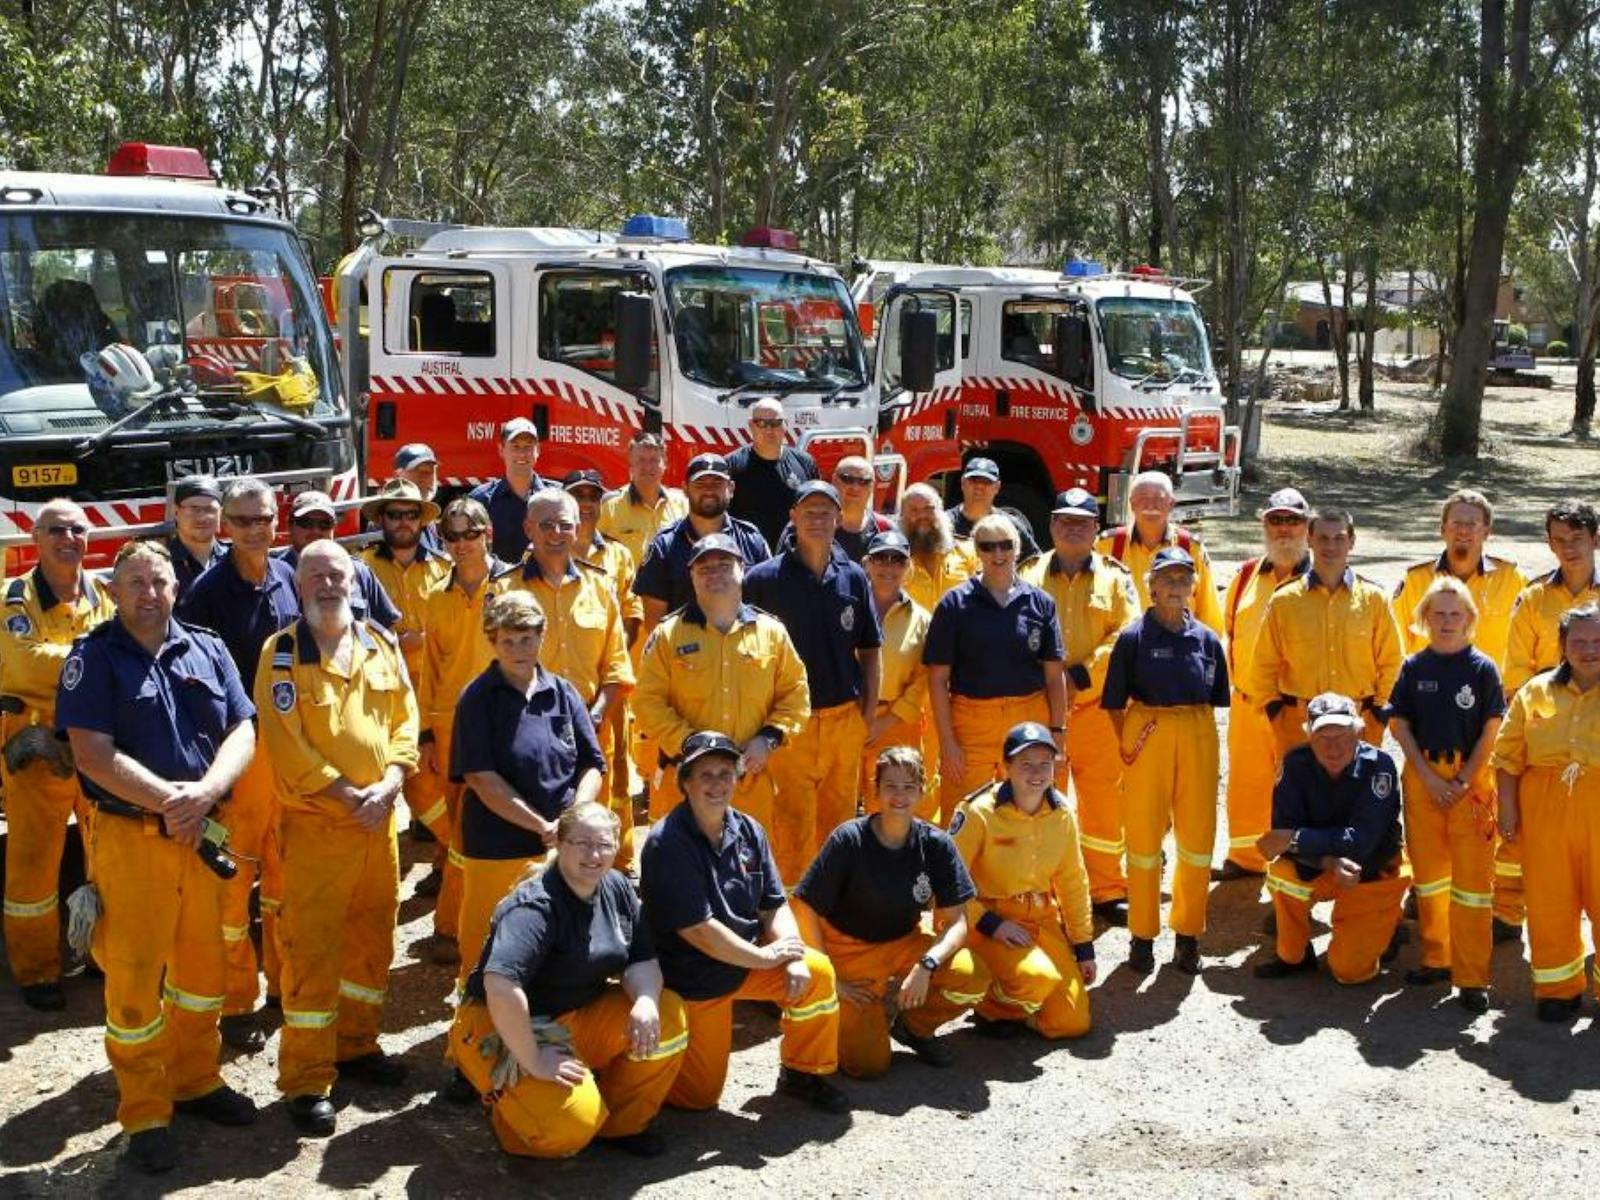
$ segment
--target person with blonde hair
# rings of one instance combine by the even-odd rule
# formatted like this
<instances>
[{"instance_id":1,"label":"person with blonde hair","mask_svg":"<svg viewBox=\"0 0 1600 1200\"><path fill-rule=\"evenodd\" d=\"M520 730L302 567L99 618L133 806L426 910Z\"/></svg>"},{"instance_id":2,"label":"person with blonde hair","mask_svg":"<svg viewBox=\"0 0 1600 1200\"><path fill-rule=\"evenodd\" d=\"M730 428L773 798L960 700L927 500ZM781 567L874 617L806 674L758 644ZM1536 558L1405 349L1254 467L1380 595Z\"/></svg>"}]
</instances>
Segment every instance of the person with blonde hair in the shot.
<instances>
[{"instance_id":1,"label":"person with blonde hair","mask_svg":"<svg viewBox=\"0 0 1600 1200\"><path fill-rule=\"evenodd\" d=\"M1405 759L1402 785L1407 848L1412 866L1422 945L1421 964L1406 974L1408 984L1427 985L1450 980L1459 990L1459 1001L1472 1013L1486 1012L1492 953L1492 892L1495 844L1495 793L1488 760L1506 708L1499 673L1490 657L1471 644L1479 613L1469 586L1452 575L1440 575L1418 601L1408 623L1427 637L1427 646L1405 659L1390 697L1390 724Z\"/></svg>"}]
</instances>

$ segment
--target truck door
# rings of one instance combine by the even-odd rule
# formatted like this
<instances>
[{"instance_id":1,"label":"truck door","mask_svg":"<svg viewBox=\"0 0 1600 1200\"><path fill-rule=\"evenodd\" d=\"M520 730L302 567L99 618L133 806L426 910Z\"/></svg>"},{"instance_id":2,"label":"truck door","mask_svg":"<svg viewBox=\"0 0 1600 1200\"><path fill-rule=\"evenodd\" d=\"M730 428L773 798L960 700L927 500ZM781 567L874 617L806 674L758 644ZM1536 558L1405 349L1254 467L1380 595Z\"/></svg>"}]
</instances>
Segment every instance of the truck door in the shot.
<instances>
[{"instance_id":1,"label":"truck door","mask_svg":"<svg viewBox=\"0 0 1600 1200\"><path fill-rule=\"evenodd\" d=\"M395 449L409 442L427 442L441 458L441 484L454 487L497 477L503 469L497 452L499 427L512 416L530 416L528 397L518 389L512 370L514 325L510 270L504 265L446 258L409 257L375 260L368 275L369 303L382 314L373 324L370 339L370 405L367 423L368 471L373 487L388 473Z\"/></svg>"},{"instance_id":2,"label":"truck door","mask_svg":"<svg viewBox=\"0 0 1600 1200\"><path fill-rule=\"evenodd\" d=\"M904 476L914 483L961 467L960 416L963 370L971 335L971 305L952 290L894 288L887 295L881 318L877 349L877 378L880 390L879 453L904 459ZM902 321L905 313L930 310L936 318L936 358L932 389L913 393L902 383ZM878 507L893 502L889 496L877 496Z\"/></svg>"}]
</instances>

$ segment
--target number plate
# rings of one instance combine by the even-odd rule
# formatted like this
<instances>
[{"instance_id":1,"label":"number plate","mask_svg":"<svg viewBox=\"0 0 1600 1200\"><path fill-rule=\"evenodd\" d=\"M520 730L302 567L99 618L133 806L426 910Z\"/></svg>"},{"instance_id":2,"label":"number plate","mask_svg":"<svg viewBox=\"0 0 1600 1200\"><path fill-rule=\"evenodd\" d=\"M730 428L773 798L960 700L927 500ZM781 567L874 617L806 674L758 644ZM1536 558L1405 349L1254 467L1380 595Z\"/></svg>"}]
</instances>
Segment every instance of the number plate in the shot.
<instances>
[{"instance_id":1,"label":"number plate","mask_svg":"<svg viewBox=\"0 0 1600 1200\"><path fill-rule=\"evenodd\" d=\"M72 463L52 464L39 464L17 465L12 468L12 486L25 488L42 487L57 487L75 485L78 480L77 465Z\"/></svg>"}]
</instances>

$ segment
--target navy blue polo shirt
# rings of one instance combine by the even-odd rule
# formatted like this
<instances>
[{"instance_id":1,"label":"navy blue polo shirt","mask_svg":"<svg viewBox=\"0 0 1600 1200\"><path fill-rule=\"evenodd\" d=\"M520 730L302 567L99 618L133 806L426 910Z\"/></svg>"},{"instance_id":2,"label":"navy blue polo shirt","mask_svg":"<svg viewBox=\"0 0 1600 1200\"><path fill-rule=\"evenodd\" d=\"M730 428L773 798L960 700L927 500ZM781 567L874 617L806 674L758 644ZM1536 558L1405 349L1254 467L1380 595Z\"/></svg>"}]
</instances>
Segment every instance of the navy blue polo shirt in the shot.
<instances>
[{"instance_id":1,"label":"navy blue polo shirt","mask_svg":"<svg viewBox=\"0 0 1600 1200\"><path fill-rule=\"evenodd\" d=\"M170 783L197 781L204 776L229 732L256 712L226 645L215 634L172 620L163 643L154 657L131 636L115 616L78 640L62 666L57 695L56 734L62 738L71 727L111 735L115 747ZM122 800L79 773L79 783L87 797Z\"/></svg>"},{"instance_id":2,"label":"navy blue polo shirt","mask_svg":"<svg viewBox=\"0 0 1600 1200\"><path fill-rule=\"evenodd\" d=\"M1230 704L1229 681L1225 652L1218 636L1186 611L1182 628L1175 632L1166 628L1150 611L1120 632L1110 655L1106 680L1102 691L1101 706L1110 712L1125 709L1130 699L1151 707L1202 705L1225 708Z\"/></svg>"},{"instance_id":3,"label":"navy blue polo shirt","mask_svg":"<svg viewBox=\"0 0 1600 1200\"><path fill-rule=\"evenodd\" d=\"M713 959L683 940L678 931L715 919L744 941L757 945L762 933L762 915L783 907L786 895L763 828L751 816L730 808L725 813L721 847L713 847L696 824L691 804L685 800L652 829L641 856L641 895L659 954L666 985L688 1000L714 999L734 992L745 980L749 969Z\"/></svg>"},{"instance_id":4,"label":"navy blue polo shirt","mask_svg":"<svg viewBox=\"0 0 1600 1200\"><path fill-rule=\"evenodd\" d=\"M231 553L201 574L175 612L184 622L206 628L219 635L233 657L248 694L253 694L256 670L261 649L268 637L293 623L301 615L294 568L269 554L266 577L260 585L246 581L239 573Z\"/></svg>"},{"instance_id":5,"label":"navy blue polo shirt","mask_svg":"<svg viewBox=\"0 0 1600 1200\"><path fill-rule=\"evenodd\" d=\"M465 992L470 999L485 1000L483 977L487 972L508 978L523 990L532 1016L554 1017L586 1005L600 996L612 980L634 964L655 959L654 944L639 901L626 877L615 869L602 878L593 895L585 901L572 891L558 867L553 865L534 879L521 883L497 905L477 967L468 977Z\"/></svg>"},{"instance_id":6,"label":"navy blue polo shirt","mask_svg":"<svg viewBox=\"0 0 1600 1200\"><path fill-rule=\"evenodd\" d=\"M399 622L402 614L364 560L352 556L353 576L350 604L353 614L358 618L370 619L392 631ZM300 553L292 548L283 548L272 552L293 569L297 568Z\"/></svg>"},{"instance_id":7,"label":"navy blue polo shirt","mask_svg":"<svg viewBox=\"0 0 1600 1200\"><path fill-rule=\"evenodd\" d=\"M634 581L633 590L636 595L665 602L669 612L679 609L694 599L693 585L689 573L689 560L698 538L689 517L685 517L661 531L650 542ZM728 516L722 531L735 538L744 556L746 569L771 557L768 544L757 528L748 522Z\"/></svg>"},{"instance_id":8,"label":"navy blue polo shirt","mask_svg":"<svg viewBox=\"0 0 1600 1200\"><path fill-rule=\"evenodd\" d=\"M885 846L873 831L871 816L850 820L836 827L807 869L795 893L830 924L848 936L873 943L886 943L915 932L924 911L931 907L946 908L966 903L978 894L969 872L948 833L925 821L914 820L905 844L893 850Z\"/></svg>"},{"instance_id":9,"label":"navy blue polo shirt","mask_svg":"<svg viewBox=\"0 0 1600 1200\"><path fill-rule=\"evenodd\" d=\"M750 568L745 577L743 591L745 601L777 617L786 628L807 671L811 705L813 712L860 699L863 683L857 651L878 649L882 644L882 633L872 600L871 585L862 567L836 553L832 546L821 577L815 576L796 551L786 552Z\"/></svg>"},{"instance_id":10,"label":"navy blue polo shirt","mask_svg":"<svg viewBox=\"0 0 1600 1200\"><path fill-rule=\"evenodd\" d=\"M181 601L200 574L206 569L228 554L229 547L219 540L213 540L210 556L203 562L198 559L175 533L164 541L169 551L177 583L177 599Z\"/></svg>"},{"instance_id":11,"label":"navy blue polo shirt","mask_svg":"<svg viewBox=\"0 0 1600 1200\"><path fill-rule=\"evenodd\" d=\"M1003 514L1009 518L1016 529L1019 539L1018 561L1022 562L1038 555L1040 550L1029 521L1019 510L1011 507L995 505L992 511ZM958 538L971 538L976 521L966 515L962 504L956 504L945 511L951 519L953 531Z\"/></svg>"},{"instance_id":12,"label":"navy blue polo shirt","mask_svg":"<svg viewBox=\"0 0 1600 1200\"><path fill-rule=\"evenodd\" d=\"M449 776L452 783L464 783L468 773L494 771L539 815L554 822L573 802L578 779L591 767L604 773L605 761L587 710L575 688L563 678L541 669L530 697L507 681L498 663L492 663L462 691L456 710ZM503 860L541 855L545 848L539 836L494 814L469 786L463 794L462 827L463 852L470 858Z\"/></svg>"},{"instance_id":13,"label":"navy blue polo shirt","mask_svg":"<svg viewBox=\"0 0 1600 1200\"><path fill-rule=\"evenodd\" d=\"M756 453L753 444L746 444L726 456L729 474L735 486L729 509L730 514L754 525L769 545L775 544L788 520L796 490L805 482L819 478L816 464L809 454L789 446L782 447L778 459L769 460Z\"/></svg>"},{"instance_id":14,"label":"navy blue polo shirt","mask_svg":"<svg viewBox=\"0 0 1600 1200\"><path fill-rule=\"evenodd\" d=\"M1426 647L1404 661L1389 699L1389 716L1405 720L1423 753L1436 757L1456 754L1467 758L1476 745L1488 720L1504 716L1506 708L1500 676L1492 660L1470 645L1461 651L1446 656Z\"/></svg>"},{"instance_id":15,"label":"navy blue polo shirt","mask_svg":"<svg viewBox=\"0 0 1600 1200\"><path fill-rule=\"evenodd\" d=\"M487 510L493 529L492 548L495 556L507 562L516 562L524 556L528 546L528 539L524 531L527 506L526 496L519 496L508 480L503 477L474 488L468 495L483 504ZM535 473L529 485L527 496L550 485Z\"/></svg>"},{"instance_id":16,"label":"navy blue polo shirt","mask_svg":"<svg viewBox=\"0 0 1600 1200\"><path fill-rule=\"evenodd\" d=\"M1393 759L1385 752L1363 742L1358 744L1355 760L1335 779L1316 760L1309 744L1288 752L1273 793L1272 828L1299 830L1295 867L1302 880L1314 879L1322 870L1319 860L1331 854L1361 863L1363 880L1376 878L1395 860L1401 845L1399 774Z\"/></svg>"},{"instance_id":17,"label":"navy blue polo shirt","mask_svg":"<svg viewBox=\"0 0 1600 1200\"><path fill-rule=\"evenodd\" d=\"M922 659L929 666L949 666L951 694L977 699L1024 696L1044 689L1044 662L1065 659L1055 601L1041 589L1024 582L1003 609L977 576L949 591L935 606Z\"/></svg>"}]
</instances>

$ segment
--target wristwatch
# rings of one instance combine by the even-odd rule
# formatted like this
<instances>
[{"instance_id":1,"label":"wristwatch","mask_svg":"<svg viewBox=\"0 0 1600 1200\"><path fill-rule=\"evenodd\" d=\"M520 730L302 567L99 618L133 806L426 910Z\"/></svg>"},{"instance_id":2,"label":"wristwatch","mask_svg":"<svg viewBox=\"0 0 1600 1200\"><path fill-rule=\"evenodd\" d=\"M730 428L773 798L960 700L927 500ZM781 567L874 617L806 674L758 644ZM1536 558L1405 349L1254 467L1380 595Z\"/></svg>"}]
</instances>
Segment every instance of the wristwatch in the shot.
<instances>
[{"instance_id":1,"label":"wristwatch","mask_svg":"<svg viewBox=\"0 0 1600 1200\"><path fill-rule=\"evenodd\" d=\"M1297 828L1292 831L1287 847L1286 853L1291 856L1298 855L1301 830Z\"/></svg>"},{"instance_id":2,"label":"wristwatch","mask_svg":"<svg viewBox=\"0 0 1600 1200\"><path fill-rule=\"evenodd\" d=\"M923 967L931 974L936 972L940 966L939 960L933 954L926 954L919 960L919 964Z\"/></svg>"}]
</instances>

